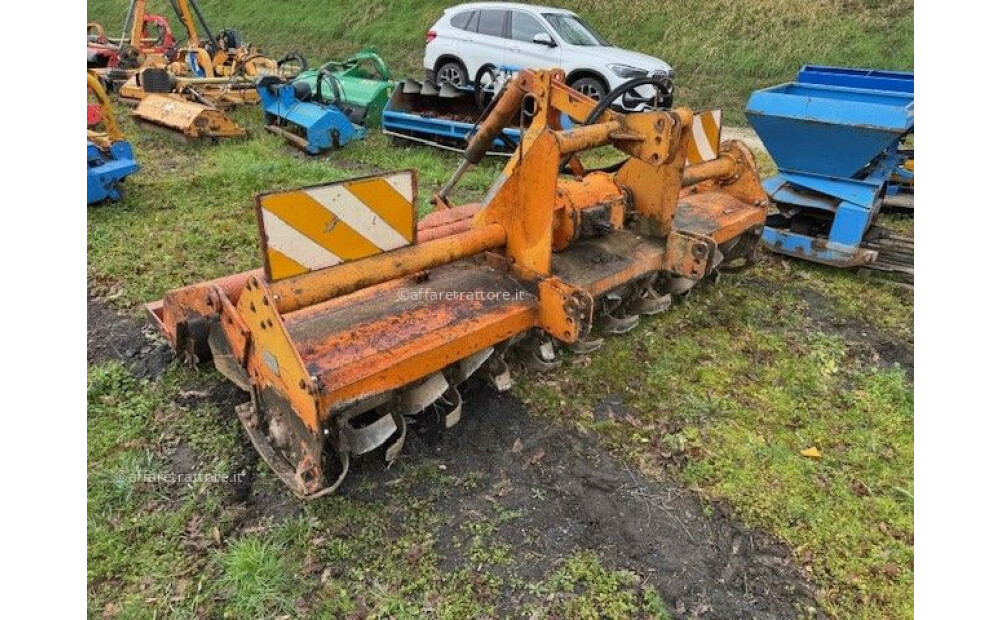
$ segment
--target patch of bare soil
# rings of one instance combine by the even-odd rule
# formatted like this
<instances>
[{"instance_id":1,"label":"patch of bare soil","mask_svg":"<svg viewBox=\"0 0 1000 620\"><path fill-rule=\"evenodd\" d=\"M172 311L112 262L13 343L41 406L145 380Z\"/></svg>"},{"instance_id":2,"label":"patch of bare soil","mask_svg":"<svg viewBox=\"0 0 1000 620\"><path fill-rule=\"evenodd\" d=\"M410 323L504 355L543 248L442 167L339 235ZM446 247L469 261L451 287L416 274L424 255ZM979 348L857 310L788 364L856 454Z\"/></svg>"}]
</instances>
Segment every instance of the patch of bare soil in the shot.
<instances>
[{"instance_id":1,"label":"patch of bare soil","mask_svg":"<svg viewBox=\"0 0 1000 620\"><path fill-rule=\"evenodd\" d=\"M468 535L461 527L466 521L484 519L498 523L497 537L511 546L516 561L510 571L523 580L543 580L562 559L580 549L596 551L607 567L628 568L654 586L678 617L729 618L795 618L818 608L812 587L791 561L789 549L768 534L749 529L731 519L725 505L705 506L696 494L674 483L652 482L625 466L587 438L561 424L531 417L518 400L476 381L467 389L464 418L447 432L412 433L400 462L388 469L374 458L359 463L342 493L356 494L361 480L389 485L401 469L429 460L461 480L476 479L476 485L458 484L432 495L436 513L449 516L437 543L439 552L447 559ZM507 600L510 612L520 607L518 599ZM496 515L518 515L506 521Z\"/></svg>"},{"instance_id":2,"label":"patch of bare soil","mask_svg":"<svg viewBox=\"0 0 1000 620\"><path fill-rule=\"evenodd\" d=\"M169 365L172 355L168 345L157 336L153 328L134 317L117 313L101 300L88 296L87 303L88 330L87 335L87 361L88 365L120 360L132 369L138 377L153 378L160 376Z\"/></svg>"},{"instance_id":3,"label":"patch of bare soil","mask_svg":"<svg viewBox=\"0 0 1000 620\"><path fill-rule=\"evenodd\" d=\"M835 315L829 307L829 301L821 294L804 288L800 293L808 306L810 318L823 330L842 338L850 349L852 359L867 360L874 366L885 368L898 364L912 381L914 377L914 347L912 342L904 341L886 334L877 328L855 319L847 319Z\"/></svg>"}]
</instances>

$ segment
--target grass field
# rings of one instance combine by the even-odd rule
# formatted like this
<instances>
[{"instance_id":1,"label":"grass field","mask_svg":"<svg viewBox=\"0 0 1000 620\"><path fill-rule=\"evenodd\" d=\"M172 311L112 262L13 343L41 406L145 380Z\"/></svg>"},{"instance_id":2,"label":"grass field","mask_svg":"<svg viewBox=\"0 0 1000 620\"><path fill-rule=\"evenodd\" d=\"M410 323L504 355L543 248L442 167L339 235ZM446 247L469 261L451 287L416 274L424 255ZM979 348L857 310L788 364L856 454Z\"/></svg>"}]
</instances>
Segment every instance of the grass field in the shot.
<instances>
[{"instance_id":1,"label":"grass field","mask_svg":"<svg viewBox=\"0 0 1000 620\"><path fill-rule=\"evenodd\" d=\"M547 535L529 526L531 506L556 503L559 496L541 488L526 490L525 505L511 505L485 472L417 454L392 467L360 472L344 494L303 506L291 500L251 450L230 409L241 397L212 370L171 364L164 373L137 374L133 351L94 359L88 374L88 595L92 616L266 617L288 615L457 618L521 613L538 617L682 617L694 614L654 586L648 573L604 550L582 546L543 553L545 570L527 570L523 541ZM705 514L718 512L785 542L796 567L815 585L818 608L833 617L904 618L913 616L913 294L837 270L770 257L751 270L697 290L691 298L590 356L567 358L560 369L541 376L516 368L516 394L530 415L591 440L644 479L694 490L703 499ZM88 208L88 282L97 303L130 317L169 288L254 267L259 261L251 197L258 192L401 168L418 169L421 201L446 180L460 157L423 148L395 149L379 134L325 157L309 159L262 130L257 109L237 110L234 115L252 134L244 141L189 145L135 126L121 107L119 117L144 169L128 180L125 201ZM615 42L663 57L678 69L681 104L725 106L728 119L737 119L749 91L790 77L801 62L912 68L913 14L910 2L771 0L697 3L612 0L571 5ZM216 28L232 25L269 50L301 49L311 60L343 56L365 46L376 47L400 75L418 75L424 33L446 3L360 0L347 6L306 2L205 2L202 8ZM503 163L491 160L466 177L457 200L479 199ZM143 483L142 472L208 472L230 482ZM123 2L90 1L88 17L119 26ZM116 326L91 323L96 338L112 337ZM821 459L805 458L802 449L818 447ZM907 230L913 222L896 219L890 225ZM462 425L453 430L461 450ZM500 498L467 506L481 496Z\"/></svg>"}]
</instances>

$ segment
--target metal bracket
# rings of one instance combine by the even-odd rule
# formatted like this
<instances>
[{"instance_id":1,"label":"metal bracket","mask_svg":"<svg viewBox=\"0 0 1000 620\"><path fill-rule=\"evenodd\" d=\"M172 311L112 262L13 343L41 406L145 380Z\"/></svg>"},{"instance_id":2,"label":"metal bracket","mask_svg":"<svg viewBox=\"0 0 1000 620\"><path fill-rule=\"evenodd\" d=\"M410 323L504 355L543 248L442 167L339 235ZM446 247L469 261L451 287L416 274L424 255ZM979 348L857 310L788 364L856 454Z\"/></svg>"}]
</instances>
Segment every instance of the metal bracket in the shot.
<instances>
[{"instance_id":1,"label":"metal bracket","mask_svg":"<svg viewBox=\"0 0 1000 620\"><path fill-rule=\"evenodd\" d=\"M652 166L658 166L672 160L680 141L681 123L668 112L659 111L625 115L623 122L625 126L625 131L612 133L610 137L616 147L634 157Z\"/></svg>"},{"instance_id":2,"label":"metal bracket","mask_svg":"<svg viewBox=\"0 0 1000 620\"><path fill-rule=\"evenodd\" d=\"M710 237L694 233L678 230L674 230L668 235L664 269L676 275L693 280L701 279L708 270L717 247L716 242Z\"/></svg>"},{"instance_id":3,"label":"metal bracket","mask_svg":"<svg viewBox=\"0 0 1000 620\"><path fill-rule=\"evenodd\" d=\"M554 338L566 343L573 343L589 334L592 324L594 301L590 294L584 290L570 285L553 276L538 283L539 305L539 326Z\"/></svg>"}]
</instances>

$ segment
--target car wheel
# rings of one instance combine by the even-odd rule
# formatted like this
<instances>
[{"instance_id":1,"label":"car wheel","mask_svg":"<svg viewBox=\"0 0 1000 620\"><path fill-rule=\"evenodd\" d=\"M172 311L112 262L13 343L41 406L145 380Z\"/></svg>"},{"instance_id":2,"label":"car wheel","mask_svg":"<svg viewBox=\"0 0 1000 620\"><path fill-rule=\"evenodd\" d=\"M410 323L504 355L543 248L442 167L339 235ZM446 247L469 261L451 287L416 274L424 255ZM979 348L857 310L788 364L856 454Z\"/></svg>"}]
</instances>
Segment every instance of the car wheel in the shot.
<instances>
[{"instance_id":1,"label":"car wheel","mask_svg":"<svg viewBox=\"0 0 1000 620\"><path fill-rule=\"evenodd\" d=\"M597 100L601 99L608 94L608 90L600 80L592 77L583 77L574 81L570 86L574 89L591 98Z\"/></svg>"},{"instance_id":2,"label":"car wheel","mask_svg":"<svg viewBox=\"0 0 1000 620\"><path fill-rule=\"evenodd\" d=\"M458 61L448 61L439 67L436 73L436 84L448 83L456 87L464 87L468 81L468 77L465 69Z\"/></svg>"}]
</instances>

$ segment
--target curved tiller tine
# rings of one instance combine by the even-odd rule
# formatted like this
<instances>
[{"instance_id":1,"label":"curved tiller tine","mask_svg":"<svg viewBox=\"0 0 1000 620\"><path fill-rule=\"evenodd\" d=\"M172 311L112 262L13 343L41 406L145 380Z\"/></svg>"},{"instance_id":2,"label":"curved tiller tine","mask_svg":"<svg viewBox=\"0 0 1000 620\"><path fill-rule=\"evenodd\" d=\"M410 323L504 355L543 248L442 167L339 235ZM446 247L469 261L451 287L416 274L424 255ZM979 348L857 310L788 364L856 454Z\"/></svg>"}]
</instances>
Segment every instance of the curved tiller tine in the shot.
<instances>
[{"instance_id":1,"label":"curved tiller tine","mask_svg":"<svg viewBox=\"0 0 1000 620\"><path fill-rule=\"evenodd\" d=\"M661 294L656 288L655 284L658 274L654 273L637 287L636 293L632 298L629 305L629 312L633 314L647 315L647 316L661 313L669 309L672 304L672 295L668 292Z\"/></svg>"}]
</instances>

